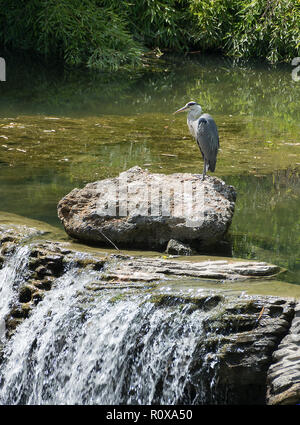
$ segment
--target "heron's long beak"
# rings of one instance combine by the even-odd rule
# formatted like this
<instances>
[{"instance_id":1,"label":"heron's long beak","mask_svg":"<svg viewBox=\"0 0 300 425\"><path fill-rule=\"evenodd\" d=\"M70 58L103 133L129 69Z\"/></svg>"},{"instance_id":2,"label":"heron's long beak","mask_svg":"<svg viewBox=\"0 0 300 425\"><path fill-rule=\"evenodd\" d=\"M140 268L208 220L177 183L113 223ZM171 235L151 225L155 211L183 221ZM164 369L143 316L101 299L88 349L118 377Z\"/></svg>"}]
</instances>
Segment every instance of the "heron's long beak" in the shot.
<instances>
[{"instance_id":1,"label":"heron's long beak","mask_svg":"<svg viewBox=\"0 0 300 425\"><path fill-rule=\"evenodd\" d=\"M189 108L186 106L183 107L179 109L172 114L174 114L185 111L185 110Z\"/></svg>"}]
</instances>

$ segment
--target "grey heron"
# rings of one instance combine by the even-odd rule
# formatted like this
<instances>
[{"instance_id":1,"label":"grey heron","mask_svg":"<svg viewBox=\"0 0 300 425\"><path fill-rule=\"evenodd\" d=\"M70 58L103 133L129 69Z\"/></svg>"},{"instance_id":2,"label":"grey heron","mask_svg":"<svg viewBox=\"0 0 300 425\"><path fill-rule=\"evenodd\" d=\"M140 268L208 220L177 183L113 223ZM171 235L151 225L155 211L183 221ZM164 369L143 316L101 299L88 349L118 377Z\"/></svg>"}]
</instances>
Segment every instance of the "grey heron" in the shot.
<instances>
[{"instance_id":1,"label":"grey heron","mask_svg":"<svg viewBox=\"0 0 300 425\"><path fill-rule=\"evenodd\" d=\"M217 126L212 116L206 113L202 114L202 107L196 102L190 101L183 107L174 112L174 114L181 112L188 111L187 118L187 122L190 133L196 140L204 161L203 176L204 181L206 173L209 170L214 172L216 164L219 145L219 139Z\"/></svg>"}]
</instances>

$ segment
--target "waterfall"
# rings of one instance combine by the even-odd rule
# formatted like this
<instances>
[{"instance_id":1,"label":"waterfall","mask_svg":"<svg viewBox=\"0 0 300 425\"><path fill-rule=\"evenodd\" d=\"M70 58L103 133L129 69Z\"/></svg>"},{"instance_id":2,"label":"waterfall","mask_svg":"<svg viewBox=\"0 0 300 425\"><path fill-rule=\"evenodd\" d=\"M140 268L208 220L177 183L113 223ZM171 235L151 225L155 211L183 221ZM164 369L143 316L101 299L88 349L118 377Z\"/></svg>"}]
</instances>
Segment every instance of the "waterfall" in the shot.
<instances>
[{"instance_id":1,"label":"waterfall","mask_svg":"<svg viewBox=\"0 0 300 425\"><path fill-rule=\"evenodd\" d=\"M29 251L29 247L26 245L17 248L15 254L10 257L4 264L2 270L0 270L0 343L4 341L5 337L5 317L9 311L10 306L13 301L17 298L16 288L24 281L26 275Z\"/></svg>"},{"instance_id":2,"label":"waterfall","mask_svg":"<svg viewBox=\"0 0 300 425\"><path fill-rule=\"evenodd\" d=\"M91 283L101 279L101 272L72 267L57 279L52 288L32 310L32 314L20 324L10 339L6 341L0 371L0 404L107 404L160 404L197 403L205 401L204 388L201 383L201 374L197 368L197 386L194 381L195 358L199 357L199 342L207 337L202 325L210 313L200 309L191 309L189 304L160 306L151 299L153 292L140 288L105 289L91 290ZM1 318L4 318L15 295L11 282L26 272L26 249L24 246L13 255L1 273ZM208 353L202 352L203 371L214 367L215 359L209 359Z\"/></svg>"}]
</instances>

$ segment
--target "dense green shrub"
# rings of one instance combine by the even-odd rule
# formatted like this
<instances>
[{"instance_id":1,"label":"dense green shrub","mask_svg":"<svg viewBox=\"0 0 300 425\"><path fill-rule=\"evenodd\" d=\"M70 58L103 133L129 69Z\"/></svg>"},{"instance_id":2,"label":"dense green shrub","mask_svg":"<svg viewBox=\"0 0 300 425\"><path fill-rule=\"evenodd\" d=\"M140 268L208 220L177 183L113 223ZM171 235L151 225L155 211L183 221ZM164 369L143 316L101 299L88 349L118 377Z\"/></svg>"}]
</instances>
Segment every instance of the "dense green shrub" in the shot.
<instances>
[{"instance_id":1,"label":"dense green shrub","mask_svg":"<svg viewBox=\"0 0 300 425\"><path fill-rule=\"evenodd\" d=\"M193 0L190 4L191 12L197 20L194 30L194 40L204 49L218 49L230 55L237 57L261 57L273 63L280 61L290 61L294 56L299 56L300 46L300 0L295 0Z\"/></svg>"},{"instance_id":2,"label":"dense green shrub","mask_svg":"<svg viewBox=\"0 0 300 425\"><path fill-rule=\"evenodd\" d=\"M86 64L89 68L106 69L116 69L125 64L136 64L141 58L142 48L133 38L127 29L126 23L121 16L108 7L99 7L96 1L89 0L0 0L1 18L1 36L2 43L10 48L29 50L42 54L49 59L62 58L69 65L77 65Z\"/></svg>"},{"instance_id":3,"label":"dense green shrub","mask_svg":"<svg viewBox=\"0 0 300 425\"><path fill-rule=\"evenodd\" d=\"M122 0L0 0L0 45L12 50L22 50L36 52L52 60L61 58L67 65L83 65L97 69L116 69L141 63L144 50L149 48L171 49L179 52L190 49L207 50L217 50L234 57L261 57L271 62L290 61L292 57L300 56L300 0Z\"/></svg>"},{"instance_id":4,"label":"dense green shrub","mask_svg":"<svg viewBox=\"0 0 300 425\"><path fill-rule=\"evenodd\" d=\"M117 13L121 13L128 23L128 27L135 38L144 45L150 48L157 47L161 49L169 48L177 50L187 49L189 42L192 38L189 29L192 16L189 7L190 0L123 0L121 11L120 9L120 0L100 0L96 3L112 8Z\"/></svg>"}]
</instances>

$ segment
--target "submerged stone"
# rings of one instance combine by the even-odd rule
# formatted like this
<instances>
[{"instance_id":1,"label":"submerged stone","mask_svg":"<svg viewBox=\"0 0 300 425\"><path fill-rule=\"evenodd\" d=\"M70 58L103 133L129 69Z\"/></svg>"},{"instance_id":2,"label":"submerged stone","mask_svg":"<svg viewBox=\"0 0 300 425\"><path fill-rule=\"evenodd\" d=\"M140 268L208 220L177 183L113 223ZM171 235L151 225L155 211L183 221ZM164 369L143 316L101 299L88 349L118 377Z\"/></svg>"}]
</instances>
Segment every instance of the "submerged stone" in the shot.
<instances>
[{"instance_id":1,"label":"submerged stone","mask_svg":"<svg viewBox=\"0 0 300 425\"><path fill-rule=\"evenodd\" d=\"M166 250L167 255L168 254L183 255L193 255L194 252L189 245L181 243L181 242L174 240L176 239L171 239L168 243Z\"/></svg>"}]
</instances>

